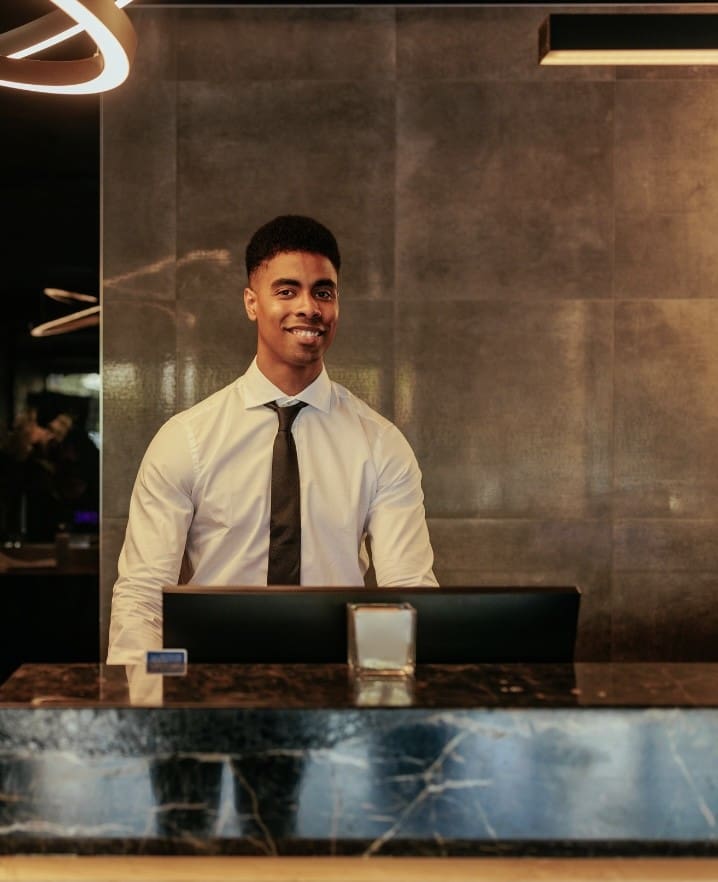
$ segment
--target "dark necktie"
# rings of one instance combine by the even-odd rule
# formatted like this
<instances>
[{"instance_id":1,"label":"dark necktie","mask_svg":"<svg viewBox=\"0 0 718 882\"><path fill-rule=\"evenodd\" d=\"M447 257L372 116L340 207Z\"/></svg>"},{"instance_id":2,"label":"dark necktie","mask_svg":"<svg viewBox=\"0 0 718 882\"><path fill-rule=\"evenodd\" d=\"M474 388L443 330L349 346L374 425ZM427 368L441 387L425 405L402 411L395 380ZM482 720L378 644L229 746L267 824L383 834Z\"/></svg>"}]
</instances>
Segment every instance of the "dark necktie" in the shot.
<instances>
[{"instance_id":1,"label":"dark necktie","mask_svg":"<svg viewBox=\"0 0 718 882\"><path fill-rule=\"evenodd\" d=\"M273 447L271 491L270 534L267 585L300 585L301 540L300 491L299 473L295 443L291 433L291 427L300 409L305 406L305 401L286 407L279 407L274 401L266 405L278 414L279 426Z\"/></svg>"}]
</instances>

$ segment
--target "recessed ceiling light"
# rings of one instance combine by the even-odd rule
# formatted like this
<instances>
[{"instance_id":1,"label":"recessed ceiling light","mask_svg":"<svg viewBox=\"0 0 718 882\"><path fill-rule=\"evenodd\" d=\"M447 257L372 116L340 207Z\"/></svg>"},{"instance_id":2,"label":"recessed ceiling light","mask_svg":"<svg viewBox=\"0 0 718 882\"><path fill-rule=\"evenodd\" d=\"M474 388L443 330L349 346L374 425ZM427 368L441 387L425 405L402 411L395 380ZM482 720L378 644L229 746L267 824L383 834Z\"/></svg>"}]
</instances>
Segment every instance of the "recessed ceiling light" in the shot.
<instances>
[{"instance_id":1,"label":"recessed ceiling light","mask_svg":"<svg viewBox=\"0 0 718 882\"><path fill-rule=\"evenodd\" d=\"M539 33L539 65L718 65L718 14L692 13L666 14L661 13L631 14L576 13L572 14L552 14L542 24Z\"/></svg>"}]
</instances>

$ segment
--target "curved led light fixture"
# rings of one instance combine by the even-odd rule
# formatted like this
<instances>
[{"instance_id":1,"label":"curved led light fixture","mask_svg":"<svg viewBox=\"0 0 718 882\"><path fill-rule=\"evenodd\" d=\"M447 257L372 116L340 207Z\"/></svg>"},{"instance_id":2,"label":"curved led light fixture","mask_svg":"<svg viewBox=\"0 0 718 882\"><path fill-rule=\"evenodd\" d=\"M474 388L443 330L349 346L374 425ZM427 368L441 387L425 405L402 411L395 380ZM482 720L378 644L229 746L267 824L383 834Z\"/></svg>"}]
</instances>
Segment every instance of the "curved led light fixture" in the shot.
<instances>
[{"instance_id":1,"label":"curved led light fixture","mask_svg":"<svg viewBox=\"0 0 718 882\"><path fill-rule=\"evenodd\" d=\"M0 35L0 86L31 91L59 94L89 94L107 91L118 86L127 78L136 47L136 36L129 18L122 8L131 0L118 0L117 5L111 0L52 0L59 10ZM69 61L36 60L28 57L72 37L84 30L97 45L98 53L87 58ZM67 28L67 15L77 24Z\"/></svg>"},{"instance_id":2,"label":"curved led light fixture","mask_svg":"<svg viewBox=\"0 0 718 882\"><path fill-rule=\"evenodd\" d=\"M86 327L99 325L100 319L101 306L97 305L73 313L64 317L46 322L31 329L30 335L34 337L44 337L66 333Z\"/></svg>"},{"instance_id":3,"label":"curved led light fixture","mask_svg":"<svg viewBox=\"0 0 718 882\"><path fill-rule=\"evenodd\" d=\"M51 299L64 303L71 303L79 301L89 303L97 303L98 298L92 295L75 292L67 291L63 289L51 288L44 288L43 293Z\"/></svg>"},{"instance_id":4,"label":"curved led light fixture","mask_svg":"<svg viewBox=\"0 0 718 882\"><path fill-rule=\"evenodd\" d=\"M30 335L34 337L44 337L67 333L79 329L98 325L100 321L101 307L97 305L73 313L69 315L40 324L30 330ZM44 294L54 300L65 303L70 303L79 301L97 303L97 297L90 295L53 288L44 288Z\"/></svg>"}]
</instances>

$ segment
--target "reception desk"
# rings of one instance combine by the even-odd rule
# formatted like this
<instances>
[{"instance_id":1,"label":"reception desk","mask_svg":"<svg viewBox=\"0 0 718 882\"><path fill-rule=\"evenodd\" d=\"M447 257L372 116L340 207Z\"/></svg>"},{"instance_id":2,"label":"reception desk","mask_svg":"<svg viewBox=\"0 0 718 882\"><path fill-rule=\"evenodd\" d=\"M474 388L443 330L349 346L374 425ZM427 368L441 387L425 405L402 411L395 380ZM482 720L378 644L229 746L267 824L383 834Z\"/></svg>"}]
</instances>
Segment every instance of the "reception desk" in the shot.
<instances>
[{"instance_id":1,"label":"reception desk","mask_svg":"<svg viewBox=\"0 0 718 882\"><path fill-rule=\"evenodd\" d=\"M519 666L423 666L409 685L353 682L344 666L191 666L185 676L160 678L122 667L90 665L22 666L0 690L0 855L26 855L330 857L395 858L704 858L705 879L718 876L718 664L579 664Z\"/></svg>"}]
</instances>

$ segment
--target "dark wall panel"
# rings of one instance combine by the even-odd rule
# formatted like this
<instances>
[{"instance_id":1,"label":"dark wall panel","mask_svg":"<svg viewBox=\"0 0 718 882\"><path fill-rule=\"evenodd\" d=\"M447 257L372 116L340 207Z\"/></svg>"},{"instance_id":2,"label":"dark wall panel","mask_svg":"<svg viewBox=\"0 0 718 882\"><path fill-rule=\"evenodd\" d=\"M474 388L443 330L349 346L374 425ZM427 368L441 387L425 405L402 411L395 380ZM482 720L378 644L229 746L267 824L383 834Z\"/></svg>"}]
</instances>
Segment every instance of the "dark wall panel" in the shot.
<instances>
[{"instance_id":1,"label":"dark wall panel","mask_svg":"<svg viewBox=\"0 0 718 882\"><path fill-rule=\"evenodd\" d=\"M105 99L103 111L105 456L104 461L103 639L129 495L141 454L160 423L241 374L253 355L254 329L243 316L243 247L255 228L280 212L309 213L335 229L344 257L340 330L327 361L331 374L400 425L421 462L438 579L445 585L577 582L584 593L578 656L582 658L715 658L712 609L718 565L711 543L717 520L718 380L717 322L718 80L714 69L539 68L536 30L550 8L505 5L410 8L129 8L141 40L130 81Z\"/></svg>"}]
</instances>

